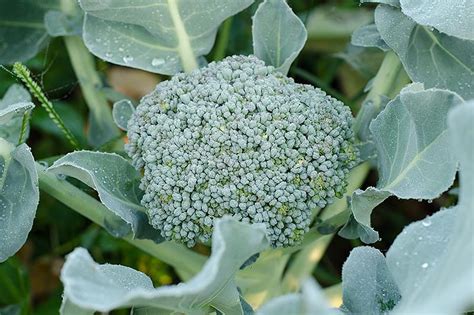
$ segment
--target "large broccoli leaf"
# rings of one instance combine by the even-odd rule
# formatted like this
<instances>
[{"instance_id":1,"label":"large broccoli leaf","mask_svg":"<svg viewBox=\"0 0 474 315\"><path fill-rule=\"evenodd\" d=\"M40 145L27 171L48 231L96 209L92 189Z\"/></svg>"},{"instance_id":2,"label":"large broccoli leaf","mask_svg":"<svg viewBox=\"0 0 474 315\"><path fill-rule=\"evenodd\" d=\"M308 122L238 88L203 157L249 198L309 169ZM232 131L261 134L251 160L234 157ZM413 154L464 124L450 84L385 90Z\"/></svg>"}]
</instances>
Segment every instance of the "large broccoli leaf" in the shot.
<instances>
[{"instance_id":1,"label":"large broccoli leaf","mask_svg":"<svg viewBox=\"0 0 474 315\"><path fill-rule=\"evenodd\" d=\"M387 51L391 48L385 43L381 37L380 33L379 33L375 24L370 24L366 25L360 27L354 31L352 35L351 42L352 45L363 47L375 47L380 49L383 51Z\"/></svg>"},{"instance_id":2,"label":"large broccoli leaf","mask_svg":"<svg viewBox=\"0 0 474 315\"><path fill-rule=\"evenodd\" d=\"M447 89L457 93L466 99L474 98L473 84L474 80L474 41L468 41L447 35L425 26L419 25L401 12L400 9L385 5L379 5L375 12L375 22L382 38L398 55L407 73L414 82L422 82L428 89L433 87Z\"/></svg>"},{"instance_id":3,"label":"large broccoli leaf","mask_svg":"<svg viewBox=\"0 0 474 315\"><path fill-rule=\"evenodd\" d=\"M440 31L449 35L469 40L474 40L474 1L457 1L435 0L401 0L400 3L402 12L414 20L421 25L431 26L436 28Z\"/></svg>"},{"instance_id":4,"label":"large broccoli leaf","mask_svg":"<svg viewBox=\"0 0 474 315\"><path fill-rule=\"evenodd\" d=\"M33 109L35 104L31 103L31 98L28 92L20 85L14 84L7 91L4 96L0 101L0 137L3 138L12 143L18 143L22 129L23 116L27 112ZM24 132L28 132L29 128L26 126Z\"/></svg>"},{"instance_id":5,"label":"large broccoli leaf","mask_svg":"<svg viewBox=\"0 0 474 315\"><path fill-rule=\"evenodd\" d=\"M392 273L400 288L403 297L396 309L396 314L406 314L408 311L415 314L448 314L461 313L474 304L474 199L473 195L474 187L474 151L472 145L474 141L474 129L471 124L474 119L474 101L456 108L449 113L449 134L451 143L450 148L460 160L460 189L459 202L456 207L442 211L429 218L408 226L397 238L387 254L387 262Z\"/></svg>"},{"instance_id":6,"label":"large broccoli leaf","mask_svg":"<svg viewBox=\"0 0 474 315\"><path fill-rule=\"evenodd\" d=\"M129 100L125 99L124 99L114 103L112 112L114 121L119 128L126 131L128 129L127 125L135 109L133 105Z\"/></svg>"},{"instance_id":7,"label":"large broccoli leaf","mask_svg":"<svg viewBox=\"0 0 474 315\"><path fill-rule=\"evenodd\" d=\"M142 273L123 266L113 265L99 265L94 262L86 250L79 248L68 256L61 275L65 288L64 296L67 301L85 310L95 310L103 312L107 312L113 309L129 306L151 308L156 313L160 311L167 312L173 311L189 314L202 314L214 309L226 314L242 314L240 295L234 282L234 274L247 259L254 254L268 248L269 243L264 226L260 224L249 225L228 217L216 221L213 235L212 254L199 274L186 283L166 287L154 288L150 279Z\"/></svg>"},{"instance_id":8,"label":"large broccoli leaf","mask_svg":"<svg viewBox=\"0 0 474 315\"><path fill-rule=\"evenodd\" d=\"M310 314L327 315L337 315L342 313L335 309L331 309L318 284L313 279L309 279L303 283L301 292L284 295L273 299L268 302L255 313L258 315L289 314L312 315Z\"/></svg>"},{"instance_id":9,"label":"large broccoli leaf","mask_svg":"<svg viewBox=\"0 0 474 315\"><path fill-rule=\"evenodd\" d=\"M46 31L43 21L44 15L47 10L56 8L58 5L58 0L44 0L40 1L30 0L17 0L13 1L7 0L0 0L0 64L12 64L17 61L26 61L34 56L47 44L49 37Z\"/></svg>"},{"instance_id":10,"label":"large broccoli leaf","mask_svg":"<svg viewBox=\"0 0 474 315\"><path fill-rule=\"evenodd\" d=\"M253 0L144 0L122 0L110 1L80 0L80 4L85 13L85 18L83 32L83 38L86 45L92 53L103 59L116 64L132 67L163 74L174 74L182 70L189 71L196 67L196 58L207 54L212 48L218 28L221 22L252 4Z\"/></svg>"},{"instance_id":11,"label":"large broccoli leaf","mask_svg":"<svg viewBox=\"0 0 474 315\"><path fill-rule=\"evenodd\" d=\"M65 156L57 160L47 171L57 174L61 174L73 177L96 189L102 202L113 214L108 221L104 223L110 232L116 236L124 236L132 232L134 237L139 238L151 239L158 243L163 240L159 232L149 225L147 216L144 208L139 204L143 193L139 188L140 175L127 160L116 154L87 151L76 151Z\"/></svg>"},{"instance_id":12,"label":"large broccoli leaf","mask_svg":"<svg viewBox=\"0 0 474 315\"><path fill-rule=\"evenodd\" d=\"M358 247L351 251L350 255L344 264L342 273L343 289L343 304L342 309L349 314L382 314L390 310L397 304L401 297L399 290L390 272L385 258L383 254L375 248L367 247Z\"/></svg>"},{"instance_id":13,"label":"large broccoli leaf","mask_svg":"<svg viewBox=\"0 0 474 315\"><path fill-rule=\"evenodd\" d=\"M32 227L39 199L38 178L33 157L29 148L25 144L15 147L4 139L0 137L0 242L0 262L2 262L19 250L24 243Z\"/></svg>"},{"instance_id":14,"label":"large broccoli leaf","mask_svg":"<svg viewBox=\"0 0 474 315\"><path fill-rule=\"evenodd\" d=\"M423 90L420 85L411 85L403 90L398 97L391 101L370 125L370 129L377 149L380 178L376 188L370 187L364 191L355 191L350 200L351 218L340 232L341 236L349 238L359 238L367 243L372 243L378 240L378 233L370 227L370 215L373 209L391 195L406 199L434 199L449 188L453 183L456 171L457 161L450 149L447 122L447 114L450 109L463 101L457 94L446 90L433 89Z\"/></svg>"},{"instance_id":15,"label":"large broccoli leaf","mask_svg":"<svg viewBox=\"0 0 474 315\"><path fill-rule=\"evenodd\" d=\"M474 242L473 234L474 224L474 198L472 192L474 188L474 151L471 146L474 141L474 130L471 125L474 118L474 100L469 103L458 106L450 111L448 118L448 136L450 143L446 145L453 151L460 163L460 198L457 206L439 211L432 216L411 224L404 229L395 240L386 255L386 265L401 295L401 300L397 303L396 298L377 311L370 310L370 302L365 306L359 303L360 308L349 310L358 313L381 314L392 308L391 314L456 314L461 313L474 303ZM360 281L360 285L347 285L347 277L343 277L344 296L359 296L361 288L365 290L370 287L361 275L375 271L370 266L382 261L383 255L375 249L370 249L374 258L354 260L354 253L366 252L365 257L370 251L366 248L355 248L345 265L352 264L352 269L343 271L355 281ZM389 290L395 284L379 282L377 290ZM384 275L389 276L385 267Z\"/></svg>"},{"instance_id":16,"label":"large broccoli leaf","mask_svg":"<svg viewBox=\"0 0 474 315\"><path fill-rule=\"evenodd\" d=\"M301 20L295 15L285 0L265 0L258 8L253 19L253 40L254 54L268 65L272 65L282 73L287 74L292 62L295 60L301 50L302 50L307 39L307 32L305 27Z\"/></svg>"}]
</instances>

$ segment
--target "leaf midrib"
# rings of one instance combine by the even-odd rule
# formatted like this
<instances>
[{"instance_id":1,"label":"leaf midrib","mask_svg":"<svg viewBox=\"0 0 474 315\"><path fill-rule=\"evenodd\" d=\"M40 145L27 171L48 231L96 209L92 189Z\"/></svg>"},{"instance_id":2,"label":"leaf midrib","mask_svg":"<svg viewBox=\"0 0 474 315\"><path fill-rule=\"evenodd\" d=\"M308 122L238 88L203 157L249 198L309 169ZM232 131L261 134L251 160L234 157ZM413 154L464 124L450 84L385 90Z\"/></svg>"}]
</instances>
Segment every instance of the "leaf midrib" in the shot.
<instances>
[{"instance_id":1,"label":"leaf midrib","mask_svg":"<svg viewBox=\"0 0 474 315\"><path fill-rule=\"evenodd\" d=\"M392 192L390 189L395 187L397 185L403 180L405 176L416 164L420 159L420 156L426 152L430 147L436 143L438 139L442 137L448 130L444 129L431 143L426 146L419 152L415 156L402 172L387 186L381 188L381 189Z\"/></svg>"},{"instance_id":2,"label":"leaf midrib","mask_svg":"<svg viewBox=\"0 0 474 315\"><path fill-rule=\"evenodd\" d=\"M474 71L471 69L458 58L450 51L443 46L435 35L424 26L418 26L422 28L433 41L435 45L436 45L445 52L448 56L452 57L455 62L459 64L462 68L464 68L472 74L474 73Z\"/></svg>"}]
</instances>

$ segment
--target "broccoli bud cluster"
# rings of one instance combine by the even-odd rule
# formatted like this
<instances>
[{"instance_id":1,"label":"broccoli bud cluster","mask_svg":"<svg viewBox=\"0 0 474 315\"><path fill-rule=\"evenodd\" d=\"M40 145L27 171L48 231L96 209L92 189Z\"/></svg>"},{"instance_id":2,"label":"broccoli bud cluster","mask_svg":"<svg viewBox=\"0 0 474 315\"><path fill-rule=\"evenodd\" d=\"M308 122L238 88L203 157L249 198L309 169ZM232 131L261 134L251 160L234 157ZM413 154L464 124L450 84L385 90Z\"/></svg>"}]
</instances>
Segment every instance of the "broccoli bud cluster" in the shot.
<instances>
[{"instance_id":1,"label":"broccoli bud cluster","mask_svg":"<svg viewBox=\"0 0 474 315\"><path fill-rule=\"evenodd\" d=\"M232 56L189 74L181 73L158 85L152 93L143 98L128 124L129 142L126 149L135 167L144 171L141 186L145 193L141 202L148 212L151 224L168 240L176 240L192 246L198 241L207 242L211 236L214 219L228 214L244 222L265 224L273 246L291 246L300 241L310 225L312 210L325 206L344 194L347 174L357 161L351 126L352 116L348 108L319 89L295 82L253 56Z\"/></svg>"}]
</instances>

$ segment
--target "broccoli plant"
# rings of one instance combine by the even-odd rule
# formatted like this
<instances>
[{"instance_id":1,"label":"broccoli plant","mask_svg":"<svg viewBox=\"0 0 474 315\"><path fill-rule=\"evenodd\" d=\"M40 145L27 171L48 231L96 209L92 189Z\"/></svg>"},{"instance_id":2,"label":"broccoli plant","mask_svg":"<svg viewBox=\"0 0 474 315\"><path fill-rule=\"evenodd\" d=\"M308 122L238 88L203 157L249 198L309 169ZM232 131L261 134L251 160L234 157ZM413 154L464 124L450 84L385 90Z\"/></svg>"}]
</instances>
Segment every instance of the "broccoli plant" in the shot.
<instances>
[{"instance_id":1,"label":"broccoli plant","mask_svg":"<svg viewBox=\"0 0 474 315\"><path fill-rule=\"evenodd\" d=\"M128 314L459 314L474 310L474 58L474 4L468 1L456 4L440 1L390 0L360 0L370 9L356 9L362 13L348 30L324 20L326 7L296 15L286 0L130 0L88 0L0 1L0 62L5 72L17 79L0 102L0 262L5 262L25 245L42 198L57 200L114 236L175 269L177 283L158 286L148 274L122 265L96 263L97 257L83 245L68 251L59 276L63 286L61 315L108 313L121 309ZM65 48L88 109L88 122L74 125L44 91L43 86L24 64L40 53L52 38L59 38ZM361 73L353 78L363 82L361 100L347 98L337 85L330 85L297 66L323 36L340 36L343 31L352 39L337 55ZM366 245L381 241L379 233L371 223L372 210L396 198L420 203L451 194L448 206L405 227L385 251ZM98 65L118 65L160 75L161 81L138 102L106 87ZM340 284L323 288L312 273L333 238L350 239L356 245L343 264ZM35 150L35 113L41 109L56 134L62 137L70 148L66 154L35 159L28 144ZM253 49L234 47L227 57L229 41L238 41L245 30L252 35ZM26 305L12 305L0 309L0 314L30 314L27 300ZM237 17L249 24L252 15L252 27L242 31L242 24L233 29L231 23ZM390 221L390 211L378 211ZM329 27L326 33L320 31L325 22ZM301 77L314 84L301 84Z\"/></svg>"}]
</instances>

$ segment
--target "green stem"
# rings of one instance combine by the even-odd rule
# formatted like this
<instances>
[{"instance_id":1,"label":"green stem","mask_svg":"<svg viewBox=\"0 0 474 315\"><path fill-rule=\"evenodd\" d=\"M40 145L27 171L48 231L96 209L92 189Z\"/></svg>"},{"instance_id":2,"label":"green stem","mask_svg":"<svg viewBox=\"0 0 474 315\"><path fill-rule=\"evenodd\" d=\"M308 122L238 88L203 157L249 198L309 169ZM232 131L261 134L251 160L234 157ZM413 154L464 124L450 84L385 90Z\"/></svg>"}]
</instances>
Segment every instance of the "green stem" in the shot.
<instances>
[{"instance_id":1,"label":"green stem","mask_svg":"<svg viewBox=\"0 0 474 315\"><path fill-rule=\"evenodd\" d=\"M371 89L363 103L363 104L354 122L354 129L356 134L360 140L365 141L370 138L370 133L368 129L368 123L374 118L375 118L382 109L383 101L384 97L392 98L396 96L405 85L410 82L410 80L403 67L403 66L398 57L393 51L389 51L386 55L376 75Z\"/></svg>"},{"instance_id":2,"label":"green stem","mask_svg":"<svg viewBox=\"0 0 474 315\"><path fill-rule=\"evenodd\" d=\"M294 292L298 291L303 281L309 277L324 254L328 245L332 239L333 235L334 234L322 236L304 248L296 254L281 283L281 293L285 294L289 292Z\"/></svg>"},{"instance_id":3,"label":"green stem","mask_svg":"<svg viewBox=\"0 0 474 315\"><path fill-rule=\"evenodd\" d=\"M19 139L18 141L18 145L22 144L26 139L27 133L30 117L30 111L28 111L24 113L22 120L20 131Z\"/></svg>"},{"instance_id":4,"label":"green stem","mask_svg":"<svg viewBox=\"0 0 474 315\"><path fill-rule=\"evenodd\" d=\"M80 37L76 36L64 36L65 45L69 55L72 66L81 87L82 92L90 111L90 118L89 141L93 146L98 146L120 135L119 131L114 123L111 110L105 95L100 90L103 84L101 79L96 70L94 57L90 53ZM64 13L71 15L77 14L78 7L75 1L71 0L61 0L61 8Z\"/></svg>"},{"instance_id":5,"label":"green stem","mask_svg":"<svg viewBox=\"0 0 474 315\"><path fill-rule=\"evenodd\" d=\"M232 22L233 18L231 17L230 17L223 23L219 31L218 35L218 39L214 49L214 53L212 58L214 61L218 61L223 59L226 55L226 51L228 46L229 39L232 26Z\"/></svg>"},{"instance_id":6,"label":"green stem","mask_svg":"<svg viewBox=\"0 0 474 315\"><path fill-rule=\"evenodd\" d=\"M37 163L36 168L38 173L40 189L98 225L104 227L104 222L106 214L110 212L105 206L94 198L68 182L64 180L60 180L53 174L46 171L45 167ZM182 245L170 242L165 242L158 244L148 240L140 240L129 237L123 238L131 244L141 249L149 254L174 267L181 276L186 280L200 271L206 260L206 257L190 250Z\"/></svg>"},{"instance_id":7,"label":"green stem","mask_svg":"<svg viewBox=\"0 0 474 315\"><path fill-rule=\"evenodd\" d=\"M324 254L327 247L335 234L326 235L322 235L318 233L318 237L306 246L295 255L282 280L281 285L282 294L290 292L296 292L300 287L302 282L311 275L314 269ZM348 181L346 196L350 195L362 185L370 169L370 165L366 162L353 169L350 174ZM344 213L347 206L347 202L345 197L343 197L325 209L321 216L327 217L328 214L333 215L340 213ZM345 224L345 221L340 223Z\"/></svg>"}]
</instances>

